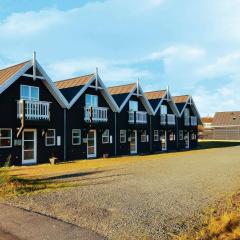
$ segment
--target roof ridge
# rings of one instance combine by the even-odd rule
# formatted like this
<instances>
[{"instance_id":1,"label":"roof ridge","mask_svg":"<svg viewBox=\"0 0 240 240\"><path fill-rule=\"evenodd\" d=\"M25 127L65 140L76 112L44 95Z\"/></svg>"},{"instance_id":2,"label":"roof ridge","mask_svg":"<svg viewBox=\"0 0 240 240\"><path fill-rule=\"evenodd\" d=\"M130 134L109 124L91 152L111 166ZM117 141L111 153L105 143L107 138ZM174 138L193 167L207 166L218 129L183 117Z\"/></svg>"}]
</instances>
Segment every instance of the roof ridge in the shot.
<instances>
[{"instance_id":1,"label":"roof ridge","mask_svg":"<svg viewBox=\"0 0 240 240\"><path fill-rule=\"evenodd\" d=\"M177 95L172 97L178 97L189 96L190 97L192 95L188 94L183 94L185 95Z\"/></svg>"},{"instance_id":2,"label":"roof ridge","mask_svg":"<svg viewBox=\"0 0 240 240\"><path fill-rule=\"evenodd\" d=\"M26 61L12 65L1 69L0 70L1 71L7 70L7 69L15 67L22 64L26 64L26 63L31 61L32 60L27 60L29 61Z\"/></svg>"},{"instance_id":3,"label":"roof ridge","mask_svg":"<svg viewBox=\"0 0 240 240\"><path fill-rule=\"evenodd\" d=\"M79 78L86 77L87 76L94 75L94 73L92 73L88 74L79 76L66 79L60 80L56 80L55 83L63 82L66 81L73 80Z\"/></svg>"},{"instance_id":4,"label":"roof ridge","mask_svg":"<svg viewBox=\"0 0 240 240\"><path fill-rule=\"evenodd\" d=\"M167 91L167 89L163 89L161 90L149 91L143 92L146 93L150 93L163 91Z\"/></svg>"},{"instance_id":5,"label":"roof ridge","mask_svg":"<svg viewBox=\"0 0 240 240\"><path fill-rule=\"evenodd\" d=\"M108 87L109 90L109 88L120 87L127 86L137 84L135 83L128 83L130 84L117 85Z\"/></svg>"}]
</instances>

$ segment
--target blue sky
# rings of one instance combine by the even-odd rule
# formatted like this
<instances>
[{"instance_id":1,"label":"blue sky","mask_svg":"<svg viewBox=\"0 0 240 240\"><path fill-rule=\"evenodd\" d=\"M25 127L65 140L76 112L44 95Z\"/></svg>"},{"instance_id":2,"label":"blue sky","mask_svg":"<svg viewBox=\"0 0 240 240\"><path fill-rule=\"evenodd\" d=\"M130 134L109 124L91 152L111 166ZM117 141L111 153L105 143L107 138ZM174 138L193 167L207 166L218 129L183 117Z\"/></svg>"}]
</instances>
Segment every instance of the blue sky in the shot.
<instances>
[{"instance_id":1,"label":"blue sky","mask_svg":"<svg viewBox=\"0 0 240 240\"><path fill-rule=\"evenodd\" d=\"M37 51L37 58L54 81L93 72L97 65L102 78L108 86L133 82L140 77L140 83L146 91L166 88L168 84L173 95L184 94L192 94L202 116L212 114L216 111L231 110L240 110L240 96L239 92L240 78L240 0L204 0L200 1L184 0L107 0L103 1L53 0L30 1L26 0L0 0L0 68L30 58L34 49Z\"/></svg>"}]
</instances>

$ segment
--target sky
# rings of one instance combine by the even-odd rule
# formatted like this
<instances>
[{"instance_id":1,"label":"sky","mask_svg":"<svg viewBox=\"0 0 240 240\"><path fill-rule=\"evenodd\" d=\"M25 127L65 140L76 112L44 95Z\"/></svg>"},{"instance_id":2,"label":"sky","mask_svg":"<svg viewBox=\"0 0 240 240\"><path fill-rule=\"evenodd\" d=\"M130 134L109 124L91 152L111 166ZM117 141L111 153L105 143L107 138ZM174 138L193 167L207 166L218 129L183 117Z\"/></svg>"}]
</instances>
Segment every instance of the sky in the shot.
<instances>
[{"instance_id":1,"label":"sky","mask_svg":"<svg viewBox=\"0 0 240 240\"><path fill-rule=\"evenodd\" d=\"M34 50L37 52L37 58L53 81L74 77L94 72L97 66L99 70L99 74L107 86L124 84L136 82L138 78L143 89L147 91L164 89L169 86L172 95L191 94L202 116L211 116L217 111L225 111L240 110L240 13L240 0L203 0L199 1L185 0L106 0L102 1L74 0L43 0L39 1L19 0L0 0L0 68L30 59Z\"/></svg>"}]
</instances>

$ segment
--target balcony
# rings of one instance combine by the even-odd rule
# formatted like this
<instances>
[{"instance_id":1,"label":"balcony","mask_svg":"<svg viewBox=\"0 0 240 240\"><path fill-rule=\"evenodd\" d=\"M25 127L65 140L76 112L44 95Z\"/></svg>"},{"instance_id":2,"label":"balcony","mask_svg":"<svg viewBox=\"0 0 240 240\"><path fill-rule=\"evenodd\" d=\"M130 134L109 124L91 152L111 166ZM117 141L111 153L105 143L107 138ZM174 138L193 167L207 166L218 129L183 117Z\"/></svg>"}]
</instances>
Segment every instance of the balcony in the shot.
<instances>
[{"instance_id":1,"label":"balcony","mask_svg":"<svg viewBox=\"0 0 240 240\"><path fill-rule=\"evenodd\" d=\"M17 117L19 118L23 118L23 115L25 120L33 120L35 121L40 120L49 121L50 119L50 102L40 101L21 100L20 100L18 101L17 102Z\"/></svg>"},{"instance_id":2,"label":"balcony","mask_svg":"<svg viewBox=\"0 0 240 240\"><path fill-rule=\"evenodd\" d=\"M107 111L108 113L108 108L102 107L85 107L84 110L85 114L84 118L85 122L107 122L108 120Z\"/></svg>"},{"instance_id":3,"label":"balcony","mask_svg":"<svg viewBox=\"0 0 240 240\"><path fill-rule=\"evenodd\" d=\"M191 121L191 126L197 126L197 117L193 116L190 117Z\"/></svg>"},{"instance_id":4,"label":"balcony","mask_svg":"<svg viewBox=\"0 0 240 240\"><path fill-rule=\"evenodd\" d=\"M138 124L146 124L147 122L147 112L142 111L138 111L134 112L135 111L130 111L129 114L129 118L128 122L131 124L137 123Z\"/></svg>"},{"instance_id":5,"label":"balcony","mask_svg":"<svg viewBox=\"0 0 240 240\"><path fill-rule=\"evenodd\" d=\"M188 117L184 117L184 126L190 126L190 118Z\"/></svg>"},{"instance_id":6,"label":"balcony","mask_svg":"<svg viewBox=\"0 0 240 240\"><path fill-rule=\"evenodd\" d=\"M173 114L167 114L167 121L168 125L175 125L175 115Z\"/></svg>"}]
</instances>

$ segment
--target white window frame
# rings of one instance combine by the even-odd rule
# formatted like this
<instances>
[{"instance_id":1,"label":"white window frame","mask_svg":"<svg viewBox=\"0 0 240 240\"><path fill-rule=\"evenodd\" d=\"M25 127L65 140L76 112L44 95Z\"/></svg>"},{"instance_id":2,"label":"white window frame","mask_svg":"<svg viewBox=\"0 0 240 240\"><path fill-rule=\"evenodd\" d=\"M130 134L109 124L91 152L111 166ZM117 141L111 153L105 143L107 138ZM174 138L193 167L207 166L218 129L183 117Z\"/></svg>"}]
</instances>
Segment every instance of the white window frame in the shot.
<instances>
[{"instance_id":1,"label":"white window frame","mask_svg":"<svg viewBox=\"0 0 240 240\"><path fill-rule=\"evenodd\" d=\"M163 115L167 115L167 111L168 113L167 109L168 111L167 105L163 105L165 104L161 105L160 110L160 114ZM163 112L163 110L164 110L164 111Z\"/></svg>"},{"instance_id":2,"label":"white window frame","mask_svg":"<svg viewBox=\"0 0 240 240\"><path fill-rule=\"evenodd\" d=\"M184 135L183 130L180 130L179 133L179 140L183 140L184 139Z\"/></svg>"},{"instance_id":3,"label":"white window frame","mask_svg":"<svg viewBox=\"0 0 240 240\"><path fill-rule=\"evenodd\" d=\"M110 141L109 142L110 138L110 134L109 129L107 129L103 132L102 137L102 144L108 144Z\"/></svg>"},{"instance_id":4,"label":"white window frame","mask_svg":"<svg viewBox=\"0 0 240 240\"><path fill-rule=\"evenodd\" d=\"M39 101L39 87L32 86L28 85L20 85L20 98L25 100L34 101ZM32 89L37 89L38 96L36 97L38 98L33 98L32 95ZM28 97L24 96L23 95L23 87L27 87L28 89Z\"/></svg>"},{"instance_id":5,"label":"white window frame","mask_svg":"<svg viewBox=\"0 0 240 240\"><path fill-rule=\"evenodd\" d=\"M126 130L120 130L120 143L126 143ZM122 140L123 137L124 140Z\"/></svg>"},{"instance_id":6,"label":"white window frame","mask_svg":"<svg viewBox=\"0 0 240 240\"><path fill-rule=\"evenodd\" d=\"M147 132L145 129L141 134L141 142L147 142Z\"/></svg>"},{"instance_id":7,"label":"white window frame","mask_svg":"<svg viewBox=\"0 0 240 240\"><path fill-rule=\"evenodd\" d=\"M72 129L72 145L80 145L81 143L81 129ZM78 139L78 143L74 143L73 139L74 141L74 139ZM74 133L78 133L79 135L78 136L74 136Z\"/></svg>"},{"instance_id":8,"label":"white window frame","mask_svg":"<svg viewBox=\"0 0 240 240\"><path fill-rule=\"evenodd\" d=\"M0 148L12 148L12 129L10 128L0 128L0 133L1 131L1 130L5 130L10 131L10 137L1 137L0 135L0 139L10 139L10 145L8 146L1 146L0 144Z\"/></svg>"},{"instance_id":9,"label":"white window frame","mask_svg":"<svg viewBox=\"0 0 240 240\"><path fill-rule=\"evenodd\" d=\"M159 141L159 131L158 130L154 130L154 139L155 143L157 141Z\"/></svg>"},{"instance_id":10,"label":"white window frame","mask_svg":"<svg viewBox=\"0 0 240 240\"><path fill-rule=\"evenodd\" d=\"M98 96L99 95L87 94L85 96L85 106L88 107L98 107ZM88 95L90 98L90 105L87 105L87 99ZM97 100L96 99L96 104L93 104L93 99L96 98Z\"/></svg>"},{"instance_id":11,"label":"white window frame","mask_svg":"<svg viewBox=\"0 0 240 240\"><path fill-rule=\"evenodd\" d=\"M174 132L170 132L169 137L169 141L171 142L175 141L175 133Z\"/></svg>"},{"instance_id":12,"label":"white window frame","mask_svg":"<svg viewBox=\"0 0 240 240\"><path fill-rule=\"evenodd\" d=\"M138 101L130 100L129 103L129 111L135 112L133 111L138 111ZM132 108L132 105L134 105L134 108Z\"/></svg>"},{"instance_id":13,"label":"white window frame","mask_svg":"<svg viewBox=\"0 0 240 240\"><path fill-rule=\"evenodd\" d=\"M45 135L45 146L55 146L56 144L56 129L48 129ZM53 136L49 137L47 136L47 132L49 131L53 131L54 132L54 136L52 137ZM52 144L48 144L47 141L49 139L53 139L54 141L54 143Z\"/></svg>"}]
</instances>

